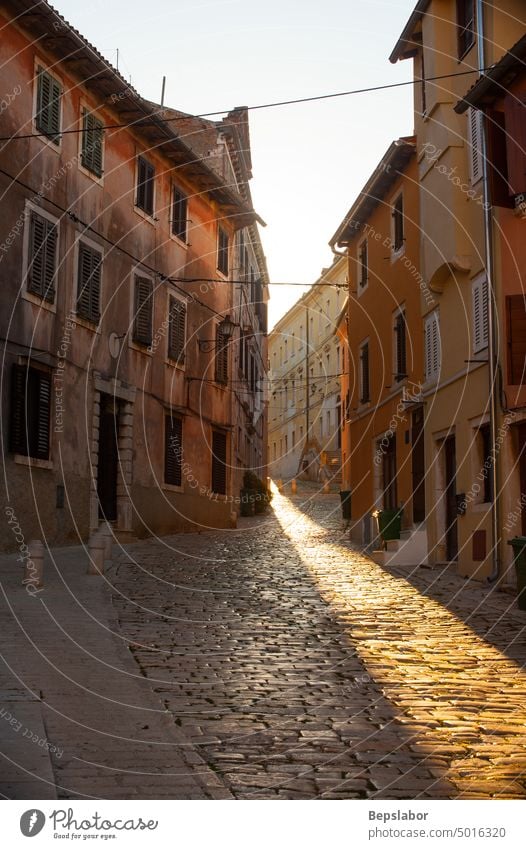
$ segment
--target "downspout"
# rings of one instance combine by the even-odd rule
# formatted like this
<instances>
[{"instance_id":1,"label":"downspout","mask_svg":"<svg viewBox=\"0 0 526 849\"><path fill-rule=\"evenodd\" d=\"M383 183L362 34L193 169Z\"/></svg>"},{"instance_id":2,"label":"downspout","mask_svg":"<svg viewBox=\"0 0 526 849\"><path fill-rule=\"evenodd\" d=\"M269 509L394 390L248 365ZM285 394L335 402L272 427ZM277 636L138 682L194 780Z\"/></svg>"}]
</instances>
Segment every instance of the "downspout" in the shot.
<instances>
[{"instance_id":1,"label":"downspout","mask_svg":"<svg viewBox=\"0 0 526 849\"><path fill-rule=\"evenodd\" d=\"M482 159L484 214L484 232L486 267L488 294L488 346L490 421L491 442L493 446L494 460L491 466L491 477L493 498L491 510L493 569L487 580L493 584L501 575L499 527L498 454L495 450L498 418L498 367L496 355L496 342L497 328L493 277L494 265L492 211L490 196L487 151L487 121L484 115L481 150ZM477 0L477 36L478 64L480 69L485 68L484 21L484 0Z\"/></svg>"}]
</instances>

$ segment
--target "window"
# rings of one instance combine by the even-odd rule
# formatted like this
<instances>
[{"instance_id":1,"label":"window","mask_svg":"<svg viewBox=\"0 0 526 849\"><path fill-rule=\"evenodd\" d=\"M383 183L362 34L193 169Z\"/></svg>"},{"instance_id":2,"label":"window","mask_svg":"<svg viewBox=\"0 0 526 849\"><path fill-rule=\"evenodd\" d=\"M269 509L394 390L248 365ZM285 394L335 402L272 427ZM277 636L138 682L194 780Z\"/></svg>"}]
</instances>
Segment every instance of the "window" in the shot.
<instances>
[{"instance_id":1,"label":"window","mask_svg":"<svg viewBox=\"0 0 526 849\"><path fill-rule=\"evenodd\" d=\"M520 294L506 297L507 329L508 359L508 380L511 385L521 385L526 383L526 307L524 295Z\"/></svg>"},{"instance_id":2,"label":"window","mask_svg":"<svg viewBox=\"0 0 526 849\"><path fill-rule=\"evenodd\" d=\"M153 282L148 278L136 275L135 278L134 301L134 311L133 340L138 343L144 345L151 345L152 341L153 299Z\"/></svg>"},{"instance_id":3,"label":"window","mask_svg":"<svg viewBox=\"0 0 526 849\"><path fill-rule=\"evenodd\" d=\"M477 183L482 177L483 172L482 149L482 114L479 110L469 107L468 112L468 151L470 170L470 180L472 184Z\"/></svg>"},{"instance_id":4,"label":"window","mask_svg":"<svg viewBox=\"0 0 526 849\"><path fill-rule=\"evenodd\" d=\"M367 403L370 399L369 361L369 343L366 342L361 345L360 352L360 403Z\"/></svg>"},{"instance_id":5,"label":"window","mask_svg":"<svg viewBox=\"0 0 526 849\"><path fill-rule=\"evenodd\" d=\"M396 315L394 324L395 370L395 381L399 382L407 377L406 348L406 325L405 312L401 311Z\"/></svg>"},{"instance_id":6,"label":"window","mask_svg":"<svg viewBox=\"0 0 526 849\"><path fill-rule=\"evenodd\" d=\"M488 288L487 279L483 276L475 279L472 284L472 309L473 331L473 353L477 353L487 347L488 343Z\"/></svg>"},{"instance_id":7,"label":"window","mask_svg":"<svg viewBox=\"0 0 526 849\"><path fill-rule=\"evenodd\" d=\"M421 114L424 115L426 114L427 105L426 98L426 90L425 67L425 55L424 46L422 45L420 57L421 62L420 67L421 89Z\"/></svg>"},{"instance_id":8,"label":"window","mask_svg":"<svg viewBox=\"0 0 526 849\"><path fill-rule=\"evenodd\" d=\"M473 45L475 41L475 4L474 0L457 0L457 30L458 52L458 57L462 58L465 54Z\"/></svg>"},{"instance_id":9,"label":"window","mask_svg":"<svg viewBox=\"0 0 526 849\"><path fill-rule=\"evenodd\" d=\"M402 249L404 245L404 223L403 200L402 193L396 199L393 206L393 210L392 214L393 218L393 250L396 252Z\"/></svg>"},{"instance_id":10,"label":"window","mask_svg":"<svg viewBox=\"0 0 526 849\"><path fill-rule=\"evenodd\" d=\"M41 67L39 67L37 73L37 96L36 119L35 121L37 130L49 138L55 144L59 145L60 137L61 85L57 80Z\"/></svg>"},{"instance_id":11,"label":"window","mask_svg":"<svg viewBox=\"0 0 526 849\"><path fill-rule=\"evenodd\" d=\"M176 236L184 242L187 240L187 223L188 201L187 197L179 188L174 188L172 200L172 234Z\"/></svg>"},{"instance_id":12,"label":"window","mask_svg":"<svg viewBox=\"0 0 526 849\"><path fill-rule=\"evenodd\" d=\"M77 302L76 311L79 316L93 323L98 323L100 316L102 253L92 248L82 241L79 245L77 292Z\"/></svg>"},{"instance_id":13,"label":"window","mask_svg":"<svg viewBox=\"0 0 526 849\"><path fill-rule=\"evenodd\" d=\"M165 416L165 472L164 477L165 483L176 486L182 486L182 420L174 417L170 414Z\"/></svg>"},{"instance_id":14,"label":"window","mask_svg":"<svg viewBox=\"0 0 526 849\"><path fill-rule=\"evenodd\" d=\"M155 170L154 166L143 157L139 155L137 167L137 183L136 206L148 215L153 217L154 207L154 190Z\"/></svg>"},{"instance_id":15,"label":"window","mask_svg":"<svg viewBox=\"0 0 526 849\"><path fill-rule=\"evenodd\" d=\"M176 361L181 365L184 363L185 358L186 336L186 304L181 300L173 296L169 296L169 314L168 318L169 322L168 335L168 357Z\"/></svg>"},{"instance_id":16,"label":"window","mask_svg":"<svg viewBox=\"0 0 526 849\"><path fill-rule=\"evenodd\" d=\"M213 431L212 436L212 469L211 473L212 479L211 483L213 492L219 494L226 495L226 489L227 470L226 463L227 441L226 434L218 431Z\"/></svg>"},{"instance_id":17,"label":"window","mask_svg":"<svg viewBox=\"0 0 526 849\"><path fill-rule=\"evenodd\" d=\"M218 228L218 249L217 268L223 275L227 276L229 272L229 259L228 255L229 245L229 241L228 234L220 225Z\"/></svg>"},{"instance_id":18,"label":"window","mask_svg":"<svg viewBox=\"0 0 526 849\"><path fill-rule=\"evenodd\" d=\"M368 249L367 238L361 244L359 248L359 284L360 288L365 288L368 281Z\"/></svg>"},{"instance_id":19,"label":"window","mask_svg":"<svg viewBox=\"0 0 526 849\"><path fill-rule=\"evenodd\" d=\"M483 491L482 495L484 503L488 503L493 501L492 471L493 457L491 437L491 429L489 424L484 424L479 427L478 434L479 450L482 461L482 465L481 474L483 478Z\"/></svg>"},{"instance_id":20,"label":"window","mask_svg":"<svg viewBox=\"0 0 526 849\"><path fill-rule=\"evenodd\" d=\"M294 429L292 432L291 438L292 440L292 447L294 450L296 443L296 434Z\"/></svg>"},{"instance_id":21,"label":"window","mask_svg":"<svg viewBox=\"0 0 526 849\"><path fill-rule=\"evenodd\" d=\"M55 223L31 210L29 222L28 266L27 279L27 290L53 304L55 297L55 289L58 229Z\"/></svg>"},{"instance_id":22,"label":"window","mask_svg":"<svg viewBox=\"0 0 526 849\"><path fill-rule=\"evenodd\" d=\"M83 114L81 161L83 167L99 177L102 175L103 137L103 123L85 108Z\"/></svg>"},{"instance_id":23,"label":"window","mask_svg":"<svg viewBox=\"0 0 526 849\"><path fill-rule=\"evenodd\" d=\"M217 325L216 334L215 374L215 381L222 384L226 384L228 380L228 349L229 337L222 333Z\"/></svg>"},{"instance_id":24,"label":"window","mask_svg":"<svg viewBox=\"0 0 526 849\"><path fill-rule=\"evenodd\" d=\"M435 312L426 317L424 324L424 342L425 364L425 378L427 381L438 378L441 362L441 352L438 314Z\"/></svg>"},{"instance_id":25,"label":"window","mask_svg":"<svg viewBox=\"0 0 526 849\"><path fill-rule=\"evenodd\" d=\"M51 375L28 365L14 364L12 372L12 386L10 428L10 450L14 453L38 459L49 460L50 425Z\"/></svg>"}]
</instances>

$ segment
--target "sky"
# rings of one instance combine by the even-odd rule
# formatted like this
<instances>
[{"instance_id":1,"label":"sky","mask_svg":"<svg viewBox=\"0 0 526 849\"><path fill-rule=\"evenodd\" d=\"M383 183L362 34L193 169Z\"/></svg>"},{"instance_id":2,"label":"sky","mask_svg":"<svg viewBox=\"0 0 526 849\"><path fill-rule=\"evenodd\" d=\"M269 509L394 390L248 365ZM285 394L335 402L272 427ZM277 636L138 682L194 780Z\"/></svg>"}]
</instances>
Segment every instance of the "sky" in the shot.
<instances>
[{"instance_id":1,"label":"sky","mask_svg":"<svg viewBox=\"0 0 526 849\"><path fill-rule=\"evenodd\" d=\"M163 75L167 76L165 104L195 114L229 110L236 106L247 106L411 80L411 61L393 65L387 60L417 0L195 0L90 0L52 0L53 6L115 65L119 50L119 70L143 96L159 102ZM272 282L311 285L334 258L327 243L392 140L413 131L412 86L405 87L321 101L252 111L249 115L254 176L251 184L254 206L268 226L260 231ZM298 285L272 287L268 318L271 327L306 290Z\"/></svg>"}]
</instances>

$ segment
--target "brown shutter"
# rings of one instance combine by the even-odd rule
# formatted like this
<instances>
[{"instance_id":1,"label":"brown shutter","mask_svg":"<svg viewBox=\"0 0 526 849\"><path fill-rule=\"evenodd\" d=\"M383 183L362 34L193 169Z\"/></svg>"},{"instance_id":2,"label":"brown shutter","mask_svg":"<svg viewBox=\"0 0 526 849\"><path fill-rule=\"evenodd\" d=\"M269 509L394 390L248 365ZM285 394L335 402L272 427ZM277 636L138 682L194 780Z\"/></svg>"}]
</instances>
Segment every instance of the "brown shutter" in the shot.
<instances>
[{"instance_id":1,"label":"brown shutter","mask_svg":"<svg viewBox=\"0 0 526 849\"><path fill-rule=\"evenodd\" d=\"M169 317L168 350L168 356L176 361L180 364L183 364L185 359L186 331L186 306L182 301L177 298L170 296L169 301Z\"/></svg>"},{"instance_id":2,"label":"brown shutter","mask_svg":"<svg viewBox=\"0 0 526 849\"><path fill-rule=\"evenodd\" d=\"M153 215L154 185L155 169L147 160L140 156L138 158L138 173L137 196L136 205L149 215Z\"/></svg>"},{"instance_id":3,"label":"brown shutter","mask_svg":"<svg viewBox=\"0 0 526 849\"><path fill-rule=\"evenodd\" d=\"M361 350L362 394L360 401L363 403L369 400L370 396L369 375L369 345L365 344Z\"/></svg>"},{"instance_id":4,"label":"brown shutter","mask_svg":"<svg viewBox=\"0 0 526 849\"><path fill-rule=\"evenodd\" d=\"M229 337L225 336L218 330L216 332L216 345L215 368L215 378L218 383L226 384L228 380L228 349Z\"/></svg>"},{"instance_id":5,"label":"brown shutter","mask_svg":"<svg viewBox=\"0 0 526 849\"><path fill-rule=\"evenodd\" d=\"M227 438L225 433L213 431L212 438L212 492L219 494L226 494L226 479L227 475L226 460Z\"/></svg>"},{"instance_id":6,"label":"brown shutter","mask_svg":"<svg viewBox=\"0 0 526 849\"><path fill-rule=\"evenodd\" d=\"M10 451L14 453L23 454L27 453L25 406L27 367L24 365L13 364L12 369L11 394L10 427Z\"/></svg>"},{"instance_id":7,"label":"brown shutter","mask_svg":"<svg viewBox=\"0 0 526 849\"><path fill-rule=\"evenodd\" d=\"M526 192L526 91L514 95L510 94L505 98L505 122L509 191L512 196Z\"/></svg>"},{"instance_id":8,"label":"brown shutter","mask_svg":"<svg viewBox=\"0 0 526 849\"><path fill-rule=\"evenodd\" d=\"M508 377L510 385L520 385L526 383L526 314L525 297L520 294L506 297L507 318L508 370Z\"/></svg>"},{"instance_id":9,"label":"brown shutter","mask_svg":"<svg viewBox=\"0 0 526 849\"><path fill-rule=\"evenodd\" d=\"M102 122L86 110L84 112L82 146L82 165L100 177L102 173L102 151L103 137Z\"/></svg>"},{"instance_id":10,"label":"brown shutter","mask_svg":"<svg viewBox=\"0 0 526 849\"><path fill-rule=\"evenodd\" d=\"M401 313L397 316L395 325L396 345L396 364L397 372L394 378L399 381L406 377L406 373L407 369L406 364L406 330L405 315Z\"/></svg>"},{"instance_id":11,"label":"brown shutter","mask_svg":"<svg viewBox=\"0 0 526 849\"><path fill-rule=\"evenodd\" d=\"M165 415L165 482L172 485L178 486L182 486L182 454L183 450L182 439L182 420L171 415Z\"/></svg>"},{"instance_id":12,"label":"brown shutter","mask_svg":"<svg viewBox=\"0 0 526 849\"><path fill-rule=\"evenodd\" d=\"M486 113L487 117L486 123L488 146L488 169L491 203L496 206L505 207L512 207L513 203L508 182L507 144L506 139L505 113L497 110L488 109Z\"/></svg>"},{"instance_id":13,"label":"brown shutter","mask_svg":"<svg viewBox=\"0 0 526 849\"><path fill-rule=\"evenodd\" d=\"M145 345L151 345L152 341L153 292L153 282L147 278L136 276L135 281L134 322L133 338L135 342Z\"/></svg>"},{"instance_id":14,"label":"brown shutter","mask_svg":"<svg viewBox=\"0 0 526 849\"><path fill-rule=\"evenodd\" d=\"M35 372L38 382L38 401L37 414L35 418L35 452L34 456L39 459L49 459L50 413L51 391L51 383L50 376L42 372Z\"/></svg>"}]
</instances>

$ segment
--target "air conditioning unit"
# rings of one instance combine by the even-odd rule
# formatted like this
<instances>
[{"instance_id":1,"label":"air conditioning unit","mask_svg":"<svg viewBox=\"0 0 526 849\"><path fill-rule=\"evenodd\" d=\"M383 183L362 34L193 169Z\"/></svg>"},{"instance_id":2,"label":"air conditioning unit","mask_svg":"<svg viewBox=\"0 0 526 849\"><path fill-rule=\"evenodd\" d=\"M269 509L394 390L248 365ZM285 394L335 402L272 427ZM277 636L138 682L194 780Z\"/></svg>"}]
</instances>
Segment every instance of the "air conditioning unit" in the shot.
<instances>
[{"instance_id":1,"label":"air conditioning unit","mask_svg":"<svg viewBox=\"0 0 526 849\"><path fill-rule=\"evenodd\" d=\"M526 195L522 193L514 196L514 213L517 217L522 218L526 218Z\"/></svg>"},{"instance_id":2,"label":"air conditioning unit","mask_svg":"<svg viewBox=\"0 0 526 849\"><path fill-rule=\"evenodd\" d=\"M408 387L404 386L402 389L402 396L401 400L403 405L407 407L423 403L423 396L422 391L418 392L413 391Z\"/></svg>"}]
</instances>

